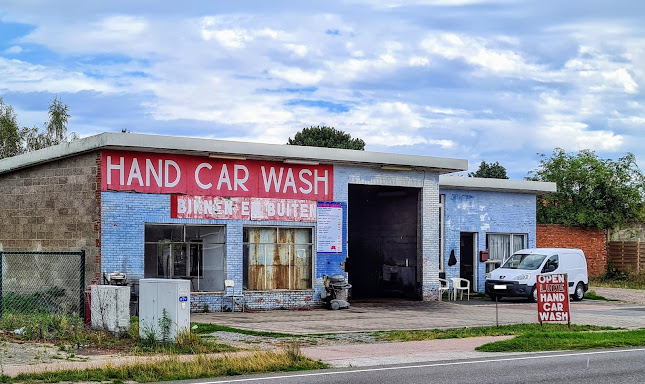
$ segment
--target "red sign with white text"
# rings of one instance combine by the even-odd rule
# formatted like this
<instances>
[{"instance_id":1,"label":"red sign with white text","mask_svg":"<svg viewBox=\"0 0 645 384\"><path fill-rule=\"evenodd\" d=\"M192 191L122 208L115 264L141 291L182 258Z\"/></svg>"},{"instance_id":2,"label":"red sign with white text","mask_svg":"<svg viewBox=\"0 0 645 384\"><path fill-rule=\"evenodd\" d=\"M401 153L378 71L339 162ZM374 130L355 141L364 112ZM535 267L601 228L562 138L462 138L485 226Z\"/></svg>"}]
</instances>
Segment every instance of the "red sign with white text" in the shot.
<instances>
[{"instance_id":1,"label":"red sign with white text","mask_svg":"<svg viewBox=\"0 0 645 384\"><path fill-rule=\"evenodd\" d=\"M103 151L101 161L101 191L132 191L146 193L168 193L187 194L197 196L219 196L256 197L321 201L333 200L333 167L329 165L303 165L264 161L219 159L182 155L145 153L118 151Z\"/></svg>"},{"instance_id":2,"label":"red sign with white text","mask_svg":"<svg viewBox=\"0 0 645 384\"><path fill-rule=\"evenodd\" d=\"M544 321L563 321L570 322L569 301L567 278L567 274L551 274L547 275L537 275L537 287L538 319L541 324Z\"/></svg>"},{"instance_id":3,"label":"red sign with white text","mask_svg":"<svg viewBox=\"0 0 645 384\"><path fill-rule=\"evenodd\" d=\"M315 222L317 202L308 200L279 199L265 198L231 197L207 196L171 195L171 217L178 218L221 219L255 220L290 221Z\"/></svg>"}]
</instances>

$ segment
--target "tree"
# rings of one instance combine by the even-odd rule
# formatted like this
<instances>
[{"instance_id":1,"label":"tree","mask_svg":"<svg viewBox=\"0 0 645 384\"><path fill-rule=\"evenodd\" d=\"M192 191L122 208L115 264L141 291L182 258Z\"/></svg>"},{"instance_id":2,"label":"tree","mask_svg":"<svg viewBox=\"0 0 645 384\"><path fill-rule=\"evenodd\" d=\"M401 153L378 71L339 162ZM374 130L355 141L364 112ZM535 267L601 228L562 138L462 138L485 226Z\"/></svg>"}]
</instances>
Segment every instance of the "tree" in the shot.
<instances>
[{"instance_id":1,"label":"tree","mask_svg":"<svg viewBox=\"0 0 645 384\"><path fill-rule=\"evenodd\" d=\"M293 139L289 138L287 144L289 145L312 146L317 147L340 148L345 149L364 150L365 142L359 138L352 139L350 134L343 132L332 127L322 126L310 126L312 127L305 128L296 134Z\"/></svg>"},{"instance_id":2,"label":"tree","mask_svg":"<svg viewBox=\"0 0 645 384\"><path fill-rule=\"evenodd\" d=\"M467 175L470 177L490 178L503 179L508 179L505 168L497 162L493 163L487 163L483 159L480 164L479 168L476 172L472 172Z\"/></svg>"},{"instance_id":3,"label":"tree","mask_svg":"<svg viewBox=\"0 0 645 384\"><path fill-rule=\"evenodd\" d=\"M11 106L7 104L0 98L0 159L43 148L59 144L63 142L75 140L79 137L74 132L67 136L67 124L70 116L68 112L69 106L65 104L56 96L50 104L48 112L49 120L44 123L44 131L41 131L37 126L20 128L17 119L17 115Z\"/></svg>"},{"instance_id":4,"label":"tree","mask_svg":"<svg viewBox=\"0 0 645 384\"><path fill-rule=\"evenodd\" d=\"M6 104L2 98L0 98L0 159L7 157L14 156L22 153L21 138L21 132L17 120L17 116L14 110L10 105Z\"/></svg>"},{"instance_id":5,"label":"tree","mask_svg":"<svg viewBox=\"0 0 645 384\"><path fill-rule=\"evenodd\" d=\"M607 228L640 220L643 212L643 200L645 188L645 178L636 163L635 155L629 153L615 161L598 157L593 151L584 150L574 154L568 153L557 147L549 159L543 153L538 168L529 174L528 180L556 182L558 191L537 199L537 223L562 224L568 226Z\"/></svg>"}]
</instances>

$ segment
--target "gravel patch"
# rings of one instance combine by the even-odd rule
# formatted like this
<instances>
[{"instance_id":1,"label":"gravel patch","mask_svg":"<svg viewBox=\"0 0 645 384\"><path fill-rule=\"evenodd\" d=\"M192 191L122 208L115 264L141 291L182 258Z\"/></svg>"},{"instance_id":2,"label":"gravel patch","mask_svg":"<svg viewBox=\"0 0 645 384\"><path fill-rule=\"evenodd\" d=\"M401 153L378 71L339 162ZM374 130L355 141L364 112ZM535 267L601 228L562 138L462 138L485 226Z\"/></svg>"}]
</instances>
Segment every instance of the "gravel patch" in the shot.
<instances>
[{"instance_id":1,"label":"gravel patch","mask_svg":"<svg viewBox=\"0 0 645 384\"><path fill-rule=\"evenodd\" d=\"M295 337L279 337L257 336L231 332L218 331L207 335L207 336L215 338L218 343L222 343L241 348L247 348L269 350L282 348L287 345L297 343L302 346L329 346L359 344L366 344L383 343L374 332L369 332L343 333L336 334L293 336Z\"/></svg>"}]
</instances>

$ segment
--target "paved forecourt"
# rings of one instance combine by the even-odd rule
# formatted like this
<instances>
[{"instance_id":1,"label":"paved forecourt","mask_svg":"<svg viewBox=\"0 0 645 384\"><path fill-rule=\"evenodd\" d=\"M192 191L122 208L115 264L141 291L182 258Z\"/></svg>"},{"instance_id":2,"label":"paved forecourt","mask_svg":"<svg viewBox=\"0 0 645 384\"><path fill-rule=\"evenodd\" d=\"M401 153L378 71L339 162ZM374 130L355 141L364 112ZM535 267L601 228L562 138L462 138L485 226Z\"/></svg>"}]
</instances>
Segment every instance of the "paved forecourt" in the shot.
<instances>
[{"instance_id":1,"label":"paved forecourt","mask_svg":"<svg viewBox=\"0 0 645 384\"><path fill-rule=\"evenodd\" d=\"M488 326L500 324L537 323L537 305L520 300L505 299L497 305L497 313L495 303L480 298L468 301L446 302L423 302L388 300L366 301L355 301L349 309L335 311L323 309L296 311L275 310L271 311L223 313L191 313L191 321L196 322L212 323L250 330L278 332L297 334L308 334L400 330L439 329ZM584 300L580 302L571 302L571 323L576 324L583 324L620 327L630 329L645 328L645 305L619 302L611 302Z\"/></svg>"}]
</instances>

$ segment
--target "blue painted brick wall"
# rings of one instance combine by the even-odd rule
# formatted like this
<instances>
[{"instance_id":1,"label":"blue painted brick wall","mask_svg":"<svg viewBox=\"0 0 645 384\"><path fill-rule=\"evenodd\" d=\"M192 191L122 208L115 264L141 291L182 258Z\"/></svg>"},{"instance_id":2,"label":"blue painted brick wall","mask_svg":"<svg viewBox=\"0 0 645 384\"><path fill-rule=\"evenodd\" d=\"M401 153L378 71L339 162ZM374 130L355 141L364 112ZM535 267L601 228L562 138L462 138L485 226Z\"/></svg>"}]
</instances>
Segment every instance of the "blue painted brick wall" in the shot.
<instances>
[{"instance_id":1,"label":"blue painted brick wall","mask_svg":"<svg viewBox=\"0 0 645 384\"><path fill-rule=\"evenodd\" d=\"M170 215L170 195L115 192L102 192L101 199L101 229L102 239L101 256L102 260L101 267L102 272L112 272L117 271L126 272L130 281L136 281L144 277L144 249L145 223L213 224L226 225L226 278L235 281L235 294L242 294L243 270L242 230L244 225L260 225L275 226L280 225L293 226L313 226L309 223L266 221L217 220L195 219L173 219ZM215 308L222 306L214 299Z\"/></svg>"},{"instance_id":2,"label":"blue painted brick wall","mask_svg":"<svg viewBox=\"0 0 645 384\"><path fill-rule=\"evenodd\" d=\"M445 194L444 269L447 278L460 277L459 251L460 245L460 232L470 232L477 233L477 253L486 249L486 233L510 233L527 234L527 247L535 247L536 213L536 198L534 194L484 191L451 190L441 188L440 193ZM485 263L477 261L477 291L484 292L485 270ZM448 266L448 260L452 249L457 259L457 264L453 266Z\"/></svg>"}]
</instances>

